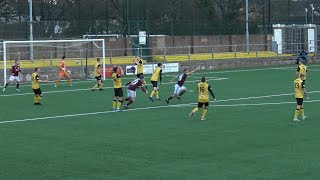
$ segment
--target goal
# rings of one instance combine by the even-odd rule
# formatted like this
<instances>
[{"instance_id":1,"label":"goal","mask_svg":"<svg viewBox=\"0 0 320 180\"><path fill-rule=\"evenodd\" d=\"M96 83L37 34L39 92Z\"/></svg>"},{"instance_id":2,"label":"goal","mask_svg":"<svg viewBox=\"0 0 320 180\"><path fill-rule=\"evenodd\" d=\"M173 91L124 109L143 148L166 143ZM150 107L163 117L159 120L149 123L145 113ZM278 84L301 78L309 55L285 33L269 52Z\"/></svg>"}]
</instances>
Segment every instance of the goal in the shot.
<instances>
[{"instance_id":1,"label":"goal","mask_svg":"<svg viewBox=\"0 0 320 180\"><path fill-rule=\"evenodd\" d=\"M103 39L76 39L74 40L49 40L27 41L3 41L2 46L2 52L3 63L0 68L3 68L3 75L0 74L0 80L3 79L3 84L6 84L11 66L16 62L14 61L19 60L22 71L22 77L20 77L21 81L27 82L31 80L30 76L36 67L41 68L41 75L48 79L49 81L53 81L58 78L59 66L62 57L65 56L65 59L68 70L70 70L72 79L84 80L85 79L90 79L94 77L93 72L97 57L100 58L104 73L106 69L105 40ZM104 75L105 80L105 72Z\"/></svg>"}]
</instances>

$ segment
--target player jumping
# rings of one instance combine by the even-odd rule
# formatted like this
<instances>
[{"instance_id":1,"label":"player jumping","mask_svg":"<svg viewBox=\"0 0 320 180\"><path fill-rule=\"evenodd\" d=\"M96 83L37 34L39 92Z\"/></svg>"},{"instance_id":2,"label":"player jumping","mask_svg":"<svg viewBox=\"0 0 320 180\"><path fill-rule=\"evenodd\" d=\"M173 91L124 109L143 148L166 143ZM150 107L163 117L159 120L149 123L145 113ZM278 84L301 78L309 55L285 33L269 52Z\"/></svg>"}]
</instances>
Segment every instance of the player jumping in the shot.
<instances>
[{"instance_id":1,"label":"player jumping","mask_svg":"<svg viewBox=\"0 0 320 180\"><path fill-rule=\"evenodd\" d=\"M103 90L103 82L102 78L103 76L101 72L101 68L102 70L100 63L100 58L97 58L97 62L95 66L94 74L97 81L97 83L92 89L92 91L95 91L96 88L99 87L99 90Z\"/></svg>"},{"instance_id":2,"label":"player jumping","mask_svg":"<svg viewBox=\"0 0 320 180\"><path fill-rule=\"evenodd\" d=\"M149 99L152 101L154 101L153 98L154 95L156 95L156 99L159 100L160 100L159 93L158 80L160 80L160 85L162 81L162 69L163 67L162 63L158 63L157 67L154 72L151 78L151 82L153 86L153 90L150 95Z\"/></svg>"},{"instance_id":3,"label":"player jumping","mask_svg":"<svg viewBox=\"0 0 320 180\"><path fill-rule=\"evenodd\" d=\"M178 81L176 85L175 83L174 93L173 95L166 99L166 101L169 105L169 101L174 98L176 98L180 100L182 95L186 93L187 91L186 87L184 86L183 86L187 78L187 76L192 74L198 70L200 68L198 67L192 71L188 72L188 69L184 69L183 73L177 77L176 77L169 81L171 82L176 79L178 78Z\"/></svg>"},{"instance_id":4,"label":"player jumping","mask_svg":"<svg viewBox=\"0 0 320 180\"><path fill-rule=\"evenodd\" d=\"M8 87L8 85L12 83L14 80L16 83L16 91L18 91L19 93L20 89L19 91L20 81L19 74L21 73L20 62L17 60L16 59L14 66L13 64L11 71L10 69L11 75L8 82L6 84L3 89L3 92L5 92L7 87Z\"/></svg>"},{"instance_id":5,"label":"player jumping","mask_svg":"<svg viewBox=\"0 0 320 180\"><path fill-rule=\"evenodd\" d=\"M114 81L114 93L113 106L113 110L118 112L122 111L120 109L123 102L123 96L122 81L121 77L124 73L123 74L123 70L121 66L117 66L119 67L114 67L112 73L112 77ZM118 70L120 70L120 73L118 73Z\"/></svg>"},{"instance_id":6,"label":"player jumping","mask_svg":"<svg viewBox=\"0 0 320 180\"><path fill-rule=\"evenodd\" d=\"M138 78L131 82L129 82L125 85L127 86L129 85L128 89L127 90L127 98L124 100L129 102L125 105L125 107L123 108L128 109L129 105L130 105L135 101L136 97L136 89L140 87L144 93L145 92L147 95L148 91L144 89L143 84L144 86L144 79L143 75L140 75L139 78Z\"/></svg>"},{"instance_id":7,"label":"player jumping","mask_svg":"<svg viewBox=\"0 0 320 180\"><path fill-rule=\"evenodd\" d=\"M134 60L135 64L136 66L137 64L137 78L141 77L140 76L140 75L144 75L144 64L143 59L139 56ZM144 84L147 90L147 84L145 80L144 79Z\"/></svg>"},{"instance_id":8,"label":"player jumping","mask_svg":"<svg viewBox=\"0 0 320 180\"><path fill-rule=\"evenodd\" d=\"M48 80L40 80L40 76L39 78L40 72L40 68L35 68L35 72L32 75L32 88L35 94L34 99L34 105L41 105L42 101L42 91L41 91L39 83L44 82L48 82Z\"/></svg>"},{"instance_id":9,"label":"player jumping","mask_svg":"<svg viewBox=\"0 0 320 180\"><path fill-rule=\"evenodd\" d=\"M308 100L309 98L306 91L305 86L305 82L302 80L306 77L305 76L304 74L300 74L298 78L294 81L295 95L295 96L297 103L297 107L294 114L294 121L301 121L298 118L299 113L301 113L302 117L303 121L304 120L308 117L304 115L304 108L303 103L304 97L307 97Z\"/></svg>"},{"instance_id":10,"label":"player jumping","mask_svg":"<svg viewBox=\"0 0 320 180\"><path fill-rule=\"evenodd\" d=\"M206 78L202 76L201 81L198 85L198 105L189 115L191 118L194 114L194 113L198 112L201 107L205 106L203 111L201 119L202 121L206 120L206 115L208 111L209 103L209 92L213 97L215 102L216 102L216 98L214 94L210 85L206 82Z\"/></svg>"},{"instance_id":11,"label":"player jumping","mask_svg":"<svg viewBox=\"0 0 320 180\"><path fill-rule=\"evenodd\" d=\"M60 79L56 80L55 88L56 87L59 85L62 78L66 77L68 82L69 86L73 86L71 84L71 79L69 74L70 74L66 66L65 57L66 56L62 56L62 61L60 62L59 69L59 78Z\"/></svg>"}]
</instances>

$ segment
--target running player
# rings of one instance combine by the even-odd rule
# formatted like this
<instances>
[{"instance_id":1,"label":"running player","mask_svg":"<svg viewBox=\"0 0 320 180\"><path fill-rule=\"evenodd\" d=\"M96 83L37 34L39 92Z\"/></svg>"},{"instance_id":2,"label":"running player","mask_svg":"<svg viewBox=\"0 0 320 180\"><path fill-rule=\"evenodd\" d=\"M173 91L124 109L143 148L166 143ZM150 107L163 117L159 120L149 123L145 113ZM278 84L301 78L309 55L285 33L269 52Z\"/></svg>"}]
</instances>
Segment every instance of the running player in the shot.
<instances>
[{"instance_id":1,"label":"running player","mask_svg":"<svg viewBox=\"0 0 320 180\"><path fill-rule=\"evenodd\" d=\"M206 82L206 78L202 76L201 81L198 85L198 107L195 108L189 115L191 118L194 114L194 113L198 112L201 107L205 106L203 111L201 119L202 121L206 120L206 115L208 111L209 103L209 93L213 96L214 100L214 102L216 102L216 98L214 94L210 85Z\"/></svg>"},{"instance_id":2,"label":"running player","mask_svg":"<svg viewBox=\"0 0 320 180\"><path fill-rule=\"evenodd\" d=\"M102 69L100 63L100 58L97 58L97 62L95 66L94 75L97 81L97 83L92 89L92 91L95 91L98 86L99 88L99 90L103 90L103 82L102 78L103 76L101 71Z\"/></svg>"},{"instance_id":3,"label":"running player","mask_svg":"<svg viewBox=\"0 0 320 180\"><path fill-rule=\"evenodd\" d=\"M69 85L69 86L73 86L71 84L71 79L69 74L70 74L66 66L65 57L66 56L63 56L59 66L59 78L60 79L56 80L55 88L56 87L60 84L61 79L65 77L65 79L66 77Z\"/></svg>"},{"instance_id":4,"label":"running player","mask_svg":"<svg viewBox=\"0 0 320 180\"><path fill-rule=\"evenodd\" d=\"M299 113L301 113L302 117L303 121L304 120L308 117L304 115L304 108L303 103L304 97L307 97L308 100L309 98L306 91L305 86L305 82L302 80L305 79L305 74L300 74L298 78L294 81L295 95L295 96L297 103L297 107L294 114L294 121L301 121L298 118Z\"/></svg>"},{"instance_id":5,"label":"running player","mask_svg":"<svg viewBox=\"0 0 320 180\"><path fill-rule=\"evenodd\" d=\"M8 85L12 83L14 80L16 83L16 91L20 92L19 91L20 81L19 75L21 72L20 64L19 60L16 60L14 65L12 67L10 71L11 73L11 75L8 82L5 85L3 89L3 92L5 92L7 87L8 87Z\"/></svg>"},{"instance_id":6,"label":"running player","mask_svg":"<svg viewBox=\"0 0 320 180\"><path fill-rule=\"evenodd\" d=\"M151 78L151 82L153 86L153 90L150 95L149 99L152 101L154 101L153 98L154 95L156 95L156 99L159 100L160 100L159 93L158 80L160 80L160 85L162 81L162 69L163 67L162 63L158 63L157 67L154 72Z\"/></svg>"},{"instance_id":7,"label":"running player","mask_svg":"<svg viewBox=\"0 0 320 180\"><path fill-rule=\"evenodd\" d=\"M137 78L141 77L139 76L141 75L145 75L143 74L144 72L144 63L142 58L140 57L142 56L138 56L134 61L135 61L135 65L137 65ZM144 84L147 90L147 84L145 80L144 79Z\"/></svg>"},{"instance_id":8,"label":"running player","mask_svg":"<svg viewBox=\"0 0 320 180\"><path fill-rule=\"evenodd\" d=\"M42 91L41 91L39 83L46 82L48 82L48 80L40 80L40 76L39 78L40 72L40 68L35 68L35 71L32 75L32 88L35 94L34 99L34 105L43 105L41 104L42 102Z\"/></svg>"},{"instance_id":9,"label":"running player","mask_svg":"<svg viewBox=\"0 0 320 180\"><path fill-rule=\"evenodd\" d=\"M113 101L113 110L118 112L122 111L120 109L123 102L123 96L122 81L121 77L124 73L123 74L123 70L121 66L117 66L119 67L114 67L112 73L112 77L114 81L114 93L115 93ZM120 73L118 73L118 70L120 70Z\"/></svg>"},{"instance_id":10,"label":"running player","mask_svg":"<svg viewBox=\"0 0 320 180\"><path fill-rule=\"evenodd\" d=\"M124 100L129 102L125 105L125 107L123 108L128 109L129 105L130 105L135 101L136 97L136 89L140 87L144 93L148 94L148 91L144 89L143 84L144 86L144 79L143 75L140 75L139 78L136 79L132 81L127 83L126 86L130 85L129 86L127 90L127 98Z\"/></svg>"},{"instance_id":11,"label":"running player","mask_svg":"<svg viewBox=\"0 0 320 180\"><path fill-rule=\"evenodd\" d=\"M300 60L299 64L300 62L300 64L297 70L297 77L299 78L301 74L304 74L305 75L304 79L301 79L305 82L307 75L307 70L306 61L304 60Z\"/></svg>"},{"instance_id":12,"label":"running player","mask_svg":"<svg viewBox=\"0 0 320 180\"><path fill-rule=\"evenodd\" d=\"M169 101L174 98L176 98L180 100L182 95L186 93L187 91L186 86L185 88L184 84L187 78L187 76L192 74L198 70L200 68L198 67L192 71L188 72L188 69L184 69L183 73L177 77L176 77L169 81L171 82L176 79L178 78L178 81L176 85L175 83L174 94L167 99L166 100L166 101L169 105Z\"/></svg>"}]
</instances>

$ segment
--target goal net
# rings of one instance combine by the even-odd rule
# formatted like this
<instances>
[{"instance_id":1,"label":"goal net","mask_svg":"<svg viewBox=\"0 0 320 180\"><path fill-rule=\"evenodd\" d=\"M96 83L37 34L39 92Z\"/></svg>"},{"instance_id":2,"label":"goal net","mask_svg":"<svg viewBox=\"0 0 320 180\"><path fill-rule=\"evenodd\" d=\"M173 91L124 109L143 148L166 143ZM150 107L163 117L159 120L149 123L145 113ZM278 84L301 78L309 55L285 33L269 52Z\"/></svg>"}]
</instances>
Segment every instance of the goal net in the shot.
<instances>
[{"instance_id":1,"label":"goal net","mask_svg":"<svg viewBox=\"0 0 320 180\"><path fill-rule=\"evenodd\" d=\"M94 66L98 57L102 60L100 62L103 67L103 72L105 72L105 40L103 39L79 39L75 40L50 40L28 41L5 41L2 43L1 58L3 62L0 66L4 73L0 73L0 79L5 85L10 75L10 68L14 65L16 60L19 60L22 73L20 79L23 82L31 81L31 75L36 67L40 67L42 78L52 81L56 80L59 75L59 65L63 56L65 56L66 67L71 73L71 78L75 80L88 79L94 78ZM104 80L105 78L105 73L104 73Z\"/></svg>"}]
</instances>

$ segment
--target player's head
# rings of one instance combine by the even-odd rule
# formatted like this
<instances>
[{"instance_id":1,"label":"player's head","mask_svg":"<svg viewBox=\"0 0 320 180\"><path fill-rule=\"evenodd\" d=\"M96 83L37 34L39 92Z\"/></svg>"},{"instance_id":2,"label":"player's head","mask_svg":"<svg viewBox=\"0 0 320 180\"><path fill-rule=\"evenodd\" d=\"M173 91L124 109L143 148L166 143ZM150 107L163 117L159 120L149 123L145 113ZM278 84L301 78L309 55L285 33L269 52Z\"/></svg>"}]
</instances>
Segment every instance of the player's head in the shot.
<instances>
[{"instance_id":1,"label":"player's head","mask_svg":"<svg viewBox=\"0 0 320 180\"><path fill-rule=\"evenodd\" d=\"M144 75L143 74L139 74L139 79L143 80L144 79Z\"/></svg>"},{"instance_id":2,"label":"player's head","mask_svg":"<svg viewBox=\"0 0 320 180\"><path fill-rule=\"evenodd\" d=\"M117 66L113 68L113 72L116 73L118 71L118 67Z\"/></svg>"},{"instance_id":3,"label":"player's head","mask_svg":"<svg viewBox=\"0 0 320 180\"><path fill-rule=\"evenodd\" d=\"M300 80L301 79L304 79L306 75L302 73L302 74L299 75Z\"/></svg>"},{"instance_id":4,"label":"player's head","mask_svg":"<svg viewBox=\"0 0 320 180\"><path fill-rule=\"evenodd\" d=\"M100 62L100 58L97 58L97 62Z\"/></svg>"},{"instance_id":5,"label":"player's head","mask_svg":"<svg viewBox=\"0 0 320 180\"><path fill-rule=\"evenodd\" d=\"M201 80L201 82L206 82L206 78L204 77L202 77Z\"/></svg>"},{"instance_id":6,"label":"player's head","mask_svg":"<svg viewBox=\"0 0 320 180\"><path fill-rule=\"evenodd\" d=\"M38 68L35 68L35 72L38 73L40 73L40 68L36 67Z\"/></svg>"},{"instance_id":7,"label":"player's head","mask_svg":"<svg viewBox=\"0 0 320 180\"><path fill-rule=\"evenodd\" d=\"M157 66L161 68L163 67L163 64L162 63L158 63Z\"/></svg>"},{"instance_id":8,"label":"player's head","mask_svg":"<svg viewBox=\"0 0 320 180\"><path fill-rule=\"evenodd\" d=\"M20 64L19 60L15 60L15 65L19 65Z\"/></svg>"},{"instance_id":9,"label":"player's head","mask_svg":"<svg viewBox=\"0 0 320 180\"><path fill-rule=\"evenodd\" d=\"M61 56L63 57L60 59L65 60L65 56Z\"/></svg>"}]
</instances>

